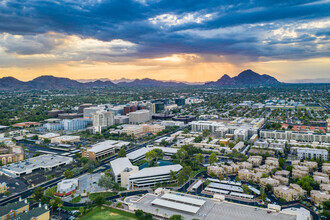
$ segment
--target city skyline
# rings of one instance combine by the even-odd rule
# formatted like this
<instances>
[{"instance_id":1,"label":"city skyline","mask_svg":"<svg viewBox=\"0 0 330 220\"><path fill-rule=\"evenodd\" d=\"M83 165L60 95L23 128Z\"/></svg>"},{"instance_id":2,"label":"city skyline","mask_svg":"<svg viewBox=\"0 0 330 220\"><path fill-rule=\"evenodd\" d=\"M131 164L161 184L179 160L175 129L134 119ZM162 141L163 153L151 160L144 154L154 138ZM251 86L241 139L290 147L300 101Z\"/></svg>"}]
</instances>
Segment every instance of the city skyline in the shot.
<instances>
[{"instance_id":1,"label":"city skyline","mask_svg":"<svg viewBox=\"0 0 330 220\"><path fill-rule=\"evenodd\" d=\"M306 80L329 79L330 59L329 47L330 9L330 1L307 1L273 2L266 1L248 2L211 1L186 3L167 1L127 0L119 1L34 1L23 3L11 0L0 3L0 20L7 21L0 24L0 77L11 76L23 81L27 81L42 75L51 75L76 79L92 79L107 78L111 80L124 78L131 79L149 78L166 81L204 82L217 80L226 73L232 77L246 69L251 69L258 73L270 75L283 82Z\"/></svg>"}]
</instances>

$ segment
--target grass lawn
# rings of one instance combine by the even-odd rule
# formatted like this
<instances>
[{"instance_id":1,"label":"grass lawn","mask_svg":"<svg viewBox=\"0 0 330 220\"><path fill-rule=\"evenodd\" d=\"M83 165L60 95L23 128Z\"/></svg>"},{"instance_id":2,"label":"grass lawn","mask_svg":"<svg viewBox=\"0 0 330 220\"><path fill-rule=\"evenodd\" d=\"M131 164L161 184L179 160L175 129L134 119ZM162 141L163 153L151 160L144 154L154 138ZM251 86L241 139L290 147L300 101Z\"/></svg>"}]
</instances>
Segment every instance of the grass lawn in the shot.
<instances>
[{"instance_id":1,"label":"grass lawn","mask_svg":"<svg viewBox=\"0 0 330 220\"><path fill-rule=\"evenodd\" d=\"M93 210L79 219L84 220L100 220L98 219L107 220L135 220L136 218L134 214L111 208L105 207L97 207Z\"/></svg>"},{"instance_id":2,"label":"grass lawn","mask_svg":"<svg viewBox=\"0 0 330 220\"><path fill-rule=\"evenodd\" d=\"M100 193L93 193L89 195L89 197L92 201L93 200L97 197L99 196L103 196L105 198L113 196L119 194L116 192L102 192Z\"/></svg>"},{"instance_id":3,"label":"grass lawn","mask_svg":"<svg viewBox=\"0 0 330 220\"><path fill-rule=\"evenodd\" d=\"M81 200L81 196L80 195L78 196L71 200L73 201L70 202L75 203L79 203Z\"/></svg>"}]
</instances>

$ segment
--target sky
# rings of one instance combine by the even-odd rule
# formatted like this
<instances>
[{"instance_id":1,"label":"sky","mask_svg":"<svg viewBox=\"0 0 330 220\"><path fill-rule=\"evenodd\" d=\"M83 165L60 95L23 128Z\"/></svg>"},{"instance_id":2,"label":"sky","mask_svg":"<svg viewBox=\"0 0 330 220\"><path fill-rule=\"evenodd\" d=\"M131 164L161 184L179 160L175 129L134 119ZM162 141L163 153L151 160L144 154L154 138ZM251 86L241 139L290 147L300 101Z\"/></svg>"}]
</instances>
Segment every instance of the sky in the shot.
<instances>
[{"instance_id":1,"label":"sky","mask_svg":"<svg viewBox=\"0 0 330 220\"><path fill-rule=\"evenodd\" d=\"M39 0L0 0L0 77L12 76L24 81L30 80L41 75L51 75L76 79L95 79L100 78L119 79L123 77L131 79L142 78L196 82L214 81L226 74L234 76L246 69L251 69L261 74L268 74L282 81L289 81L303 79L330 78L330 0L315 1L311 0L251 0L247 1L227 0L68 0Z\"/></svg>"}]
</instances>

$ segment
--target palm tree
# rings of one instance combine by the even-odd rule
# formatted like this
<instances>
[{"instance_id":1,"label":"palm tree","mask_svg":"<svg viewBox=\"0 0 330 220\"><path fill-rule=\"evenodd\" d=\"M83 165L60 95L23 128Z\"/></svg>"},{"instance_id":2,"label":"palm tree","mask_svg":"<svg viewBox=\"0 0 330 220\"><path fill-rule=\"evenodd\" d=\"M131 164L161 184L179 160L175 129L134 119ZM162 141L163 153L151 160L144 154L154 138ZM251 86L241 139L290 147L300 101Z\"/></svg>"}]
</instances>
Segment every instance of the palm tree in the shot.
<instances>
[{"instance_id":1,"label":"palm tree","mask_svg":"<svg viewBox=\"0 0 330 220\"><path fill-rule=\"evenodd\" d=\"M49 203L51 205L52 209L53 212L53 207L55 203L55 200L53 199L51 199Z\"/></svg>"},{"instance_id":2,"label":"palm tree","mask_svg":"<svg viewBox=\"0 0 330 220\"><path fill-rule=\"evenodd\" d=\"M58 206L59 209L60 207L59 211L59 215L60 217L61 208L63 205L64 204L60 203L56 206Z\"/></svg>"}]
</instances>

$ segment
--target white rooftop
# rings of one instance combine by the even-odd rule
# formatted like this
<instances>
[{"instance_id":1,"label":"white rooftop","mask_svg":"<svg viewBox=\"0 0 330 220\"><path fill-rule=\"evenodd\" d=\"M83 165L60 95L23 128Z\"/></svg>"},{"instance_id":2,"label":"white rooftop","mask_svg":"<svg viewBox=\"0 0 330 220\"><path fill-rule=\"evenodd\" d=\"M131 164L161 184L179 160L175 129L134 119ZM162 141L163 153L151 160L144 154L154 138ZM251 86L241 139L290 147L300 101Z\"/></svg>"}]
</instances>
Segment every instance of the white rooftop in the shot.
<instances>
[{"instance_id":1,"label":"white rooftop","mask_svg":"<svg viewBox=\"0 0 330 220\"><path fill-rule=\"evenodd\" d=\"M144 155L148 152L150 151L145 147L144 147L142 148L141 148L137 150L127 154L127 158L131 160L135 160L135 159L140 157Z\"/></svg>"},{"instance_id":2,"label":"white rooftop","mask_svg":"<svg viewBox=\"0 0 330 220\"><path fill-rule=\"evenodd\" d=\"M118 158L110 162L111 168L112 169L115 176L118 176L125 168L129 167L133 167L132 163L130 161L127 157L122 157L124 158Z\"/></svg>"},{"instance_id":3,"label":"white rooftop","mask_svg":"<svg viewBox=\"0 0 330 220\"><path fill-rule=\"evenodd\" d=\"M109 148L113 148L114 146L114 144L118 143L118 141L110 140L106 140L108 141L101 142L93 145L92 147L93 148L87 149L87 151L96 153L99 152L100 152Z\"/></svg>"},{"instance_id":4,"label":"white rooftop","mask_svg":"<svg viewBox=\"0 0 330 220\"><path fill-rule=\"evenodd\" d=\"M176 172L182 169L182 166L178 164L174 165L164 166L159 167L155 167L145 168L137 172L132 174L130 177L130 179L135 178L140 178L152 176L158 175L162 175L169 174L171 170Z\"/></svg>"}]
</instances>

